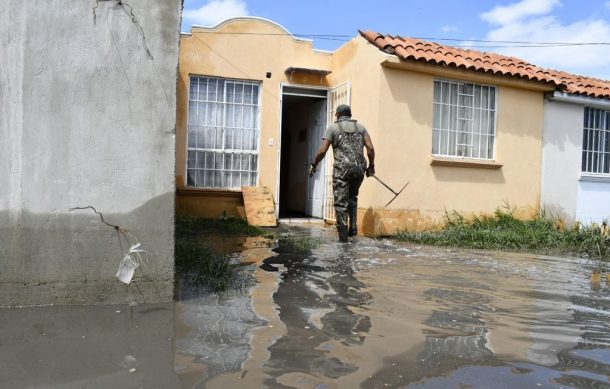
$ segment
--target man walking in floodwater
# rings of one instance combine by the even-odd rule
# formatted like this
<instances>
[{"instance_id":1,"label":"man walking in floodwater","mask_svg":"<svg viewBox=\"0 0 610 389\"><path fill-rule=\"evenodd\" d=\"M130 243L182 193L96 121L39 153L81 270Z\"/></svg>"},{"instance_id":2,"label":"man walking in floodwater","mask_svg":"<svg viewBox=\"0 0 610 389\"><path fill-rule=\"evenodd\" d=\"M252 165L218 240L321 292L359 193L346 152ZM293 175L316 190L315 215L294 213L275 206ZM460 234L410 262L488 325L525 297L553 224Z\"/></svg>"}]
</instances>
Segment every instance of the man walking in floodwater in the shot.
<instances>
[{"instance_id":1,"label":"man walking in floodwater","mask_svg":"<svg viewBox=\"0 0 610 389\"><path fill-rule=\"evenodd\" d=\"M357 198L360 186L366 172L367 176L375 174L374 161L375 153L372 141L365 127L351 118L351 108L347 105L342 104L337 107L335 116L337 121L328 127L323 137L322 143L310 167L309 174L311 178L315 172L318 164L323 158L332 143L334 153L333 186L334 204L337 228L340 242L348 242L348 236L353 236L357 234ZM368 159L368 166L362 150L366 147Z\"/></svg>"}]
</instances>

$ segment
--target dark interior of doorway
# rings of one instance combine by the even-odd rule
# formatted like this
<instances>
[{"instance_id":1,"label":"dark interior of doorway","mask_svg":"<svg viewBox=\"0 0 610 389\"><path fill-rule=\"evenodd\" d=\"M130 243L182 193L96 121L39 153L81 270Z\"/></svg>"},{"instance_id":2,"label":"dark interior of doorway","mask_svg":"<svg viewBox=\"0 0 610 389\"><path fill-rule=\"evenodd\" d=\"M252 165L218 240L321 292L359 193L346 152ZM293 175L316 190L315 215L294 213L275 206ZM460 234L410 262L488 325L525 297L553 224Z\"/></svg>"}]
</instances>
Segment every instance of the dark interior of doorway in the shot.
<instances>
[{"instance_id":1,"label":"dark interior of doorway","mask_svg":"<svg viewBox=\"0 0 610 389\"><path fill-rule=\"evenodd\" d=\"M279 201L280 207L279 214L280 218L289 218L310 217L306 213L306 198L309 160L308 162L308 132L309 118L312 113L311 106L320 100L320 98L303 96L284 95L282 105L282 125L280 176L280 186Z\"/></svg>"}]
</instances>

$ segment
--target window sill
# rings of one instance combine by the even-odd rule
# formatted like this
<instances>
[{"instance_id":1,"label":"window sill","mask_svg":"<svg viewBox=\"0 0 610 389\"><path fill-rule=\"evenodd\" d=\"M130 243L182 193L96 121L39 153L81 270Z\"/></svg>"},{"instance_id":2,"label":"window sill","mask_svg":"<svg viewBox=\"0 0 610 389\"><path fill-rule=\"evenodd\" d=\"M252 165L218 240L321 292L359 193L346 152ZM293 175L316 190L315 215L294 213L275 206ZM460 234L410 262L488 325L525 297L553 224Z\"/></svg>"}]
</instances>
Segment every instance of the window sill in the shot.
<instances>
[{"instance_id":1,"label":"window sill","mask_svg":"<svg viewBox=\"0 0 610 389\"><path fill-rule=\"evenodd\" d=\"M493 161L480 160L476 159L462 158L451 158L433 157L430 164L434 166L443 166L456 167L471 168L494 169L500 169L503 165L503 164Z\"/></svg>"},{"instance_id":2,"label":"window sill","mask_svg":"<svg viewBox=\"0 0 610 389\"><path fill-rule=\"evenodd\" d=\"M603 182L610 183L610 175L606 174L599 174L585 173L581 173L579 180L579 181L592 182Z\"/></svg>"},{"instance_id":3,"label":"window sill","mask_svg":"<svg viewBox=\"0 0 610 389\"><path fill-rule=\"evenodd\" d=\"M202 188L188 187L180 188L176 190L177 194L181 196L189 196L212 197L242 197L242 192L239 190L217 189Z\"/></svg>"}]
</instances>

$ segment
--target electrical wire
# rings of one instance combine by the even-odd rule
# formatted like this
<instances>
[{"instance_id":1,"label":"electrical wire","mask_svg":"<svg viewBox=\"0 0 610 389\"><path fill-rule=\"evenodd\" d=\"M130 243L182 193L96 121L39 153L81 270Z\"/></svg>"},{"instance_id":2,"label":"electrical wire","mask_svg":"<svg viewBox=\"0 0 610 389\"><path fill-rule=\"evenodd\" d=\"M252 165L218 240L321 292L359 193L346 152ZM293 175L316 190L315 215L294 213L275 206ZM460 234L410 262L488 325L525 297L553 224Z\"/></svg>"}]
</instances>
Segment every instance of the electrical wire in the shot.
<instances>
[{"instance_id":1,"label":"electrical wire","mask_svg":"<svg viewBox=\"0 0 610 389\"><path fill-rule=\"evenodd\" d=\"M414 39L431 41L452 42L459 42L464 43L459 45L452 45L453 47L476 48L533 48L556 47L589 46L610 46L610 42L546 42L524 41L493 40L477 39L465 39L437 37L415 37L408 37ZM347 42L354 37L350 35L334 34L311 34L269 33L247 32L232 32L208 31L207 33L226 35L245 35L268 36L293 36L299 38L317 39L324 40L340 41ZM466 42L485 43L491 43L490 45L470 44Z\"/></svg>"}]
</instances>

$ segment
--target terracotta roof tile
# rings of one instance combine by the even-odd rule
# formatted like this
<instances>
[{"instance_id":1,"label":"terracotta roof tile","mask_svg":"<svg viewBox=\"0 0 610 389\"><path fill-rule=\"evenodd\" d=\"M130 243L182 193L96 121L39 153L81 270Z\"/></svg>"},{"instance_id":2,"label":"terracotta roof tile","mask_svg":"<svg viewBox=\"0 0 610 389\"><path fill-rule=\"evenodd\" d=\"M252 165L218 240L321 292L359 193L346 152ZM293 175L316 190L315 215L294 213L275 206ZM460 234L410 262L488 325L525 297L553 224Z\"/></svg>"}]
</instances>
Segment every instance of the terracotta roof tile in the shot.
<instances>
[{"instance_id":1,"label":"terracotta roof tile","mask_svg":"<svg viewBox=\"0 0 610 389\"><path fill-rule=\"evenodd\" d=\"M371 31L359 31L362 36L375 46L386 53L395 55L404 60L410 60L451 67L459 68L528 80L556 85L566 93L605 98L610 98L610 81L602 80L589 77L576 75L565 72L542 68L518 58L487 52L464 49L443 45L428 41L397 36L385 35Z\"/></svg>"}]
</instances>

